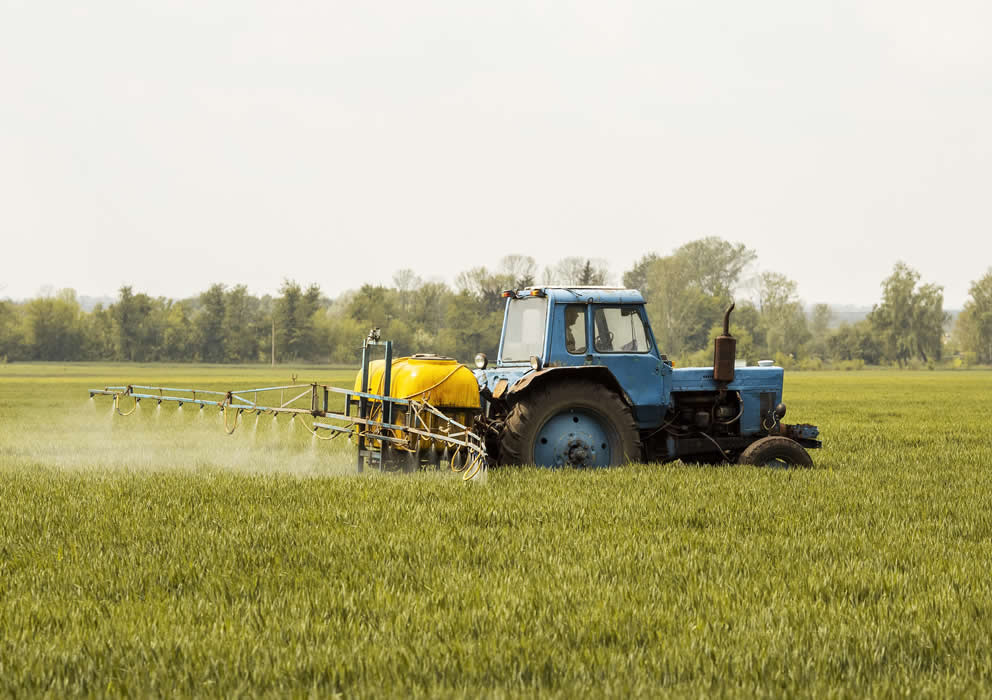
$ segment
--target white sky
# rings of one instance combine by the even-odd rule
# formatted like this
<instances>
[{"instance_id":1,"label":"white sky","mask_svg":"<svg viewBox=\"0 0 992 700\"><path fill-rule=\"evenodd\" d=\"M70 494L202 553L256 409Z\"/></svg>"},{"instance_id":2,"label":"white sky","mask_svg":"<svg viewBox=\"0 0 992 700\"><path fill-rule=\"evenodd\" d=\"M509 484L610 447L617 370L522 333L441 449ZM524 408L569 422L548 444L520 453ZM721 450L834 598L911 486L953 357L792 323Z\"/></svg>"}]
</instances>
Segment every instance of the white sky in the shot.
<instances>
[{"instance_id":1,"label":"white sky","mask_svg":"<svg viewBox=\"0 0 992 700\"><path fill-rule=\"evenodd\" d=\"M188 296L215 282L246 283L254 293L274 292L284 277L319 283L329 296L368 281L386 283L401 266L451 281L457 272L513 252L533 255L546 264L568 254L606 258L616 277L646 251L665 253L693 238L714 234L756 249L761 267L794 277L806 302L872 304L897 258L946 288L945 306L961 306L969 285L992 265L992 7L983 1L763 2L420 2L92 1L83 10L62 2L0 0L0 296L32 297L45 285L110 296L124 283L155 295Z\"/></svg>"}]
</instances>

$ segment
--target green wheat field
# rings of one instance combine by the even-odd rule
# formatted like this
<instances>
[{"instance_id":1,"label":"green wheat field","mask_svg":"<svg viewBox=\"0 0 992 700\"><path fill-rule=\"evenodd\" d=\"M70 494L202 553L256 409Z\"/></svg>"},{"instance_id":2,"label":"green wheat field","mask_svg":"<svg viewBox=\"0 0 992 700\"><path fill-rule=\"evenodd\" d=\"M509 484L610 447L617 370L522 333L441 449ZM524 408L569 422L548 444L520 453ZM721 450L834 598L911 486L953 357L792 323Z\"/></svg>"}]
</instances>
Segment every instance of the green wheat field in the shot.
<instances>
[{"instance_id":1,"label":"green wheat field","mask_svg":"<svg viewBox=\"0 0 992 700\"><path fill-rule=\"evenodd\" d=\"M109 399L88 400L86 389L124 381L230 389L312 379L350 385L354 371L328 368L101 365L0 365L0 695L223 696L471 697L556 696L989 696L992 688L992 372L919 372L786 373L787 420L819 424L825 443L812 470L781 471L739 466L641 465L590 471L491 470L483 483L466 483L456 474L356 475L350 445L318 442L285 419L249 418L229 437L216 410L144 406L129 418L113 417Z\"/></svg>"}]
</instances>

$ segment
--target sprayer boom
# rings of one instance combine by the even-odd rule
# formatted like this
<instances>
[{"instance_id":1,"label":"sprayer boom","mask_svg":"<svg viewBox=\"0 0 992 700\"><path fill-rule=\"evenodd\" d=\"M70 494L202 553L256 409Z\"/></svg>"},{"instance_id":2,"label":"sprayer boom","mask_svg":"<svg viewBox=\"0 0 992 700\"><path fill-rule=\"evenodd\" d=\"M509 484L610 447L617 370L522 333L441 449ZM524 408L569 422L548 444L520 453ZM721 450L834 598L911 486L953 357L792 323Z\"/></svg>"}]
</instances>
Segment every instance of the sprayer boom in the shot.
<instances>
[{"instance_id":1,"label":"sprayer boom","mask_svg":"<svg viewBox=\"0 0 992 700\"><path fill-rule=\"evenodd\" d=\"M362 470L366 461L379 468L412 470L424 463L440 466L441 461L448 461L453 469L470 479L487 468L485 444L469 427L453 419L429 403L426 397L402 398L314 383L223 391L130 384L89 390L89 397L112 396L115 411L122 416L131 415L141 401L195 405L202 409L215 406L223 412L225 431L232 435L239 425L243 414L288 415L302 424L318 439L331 440L344 434L358 442L358 471ZM331 409L342 403L343 411Z\"/></svg>"}]
</instances>

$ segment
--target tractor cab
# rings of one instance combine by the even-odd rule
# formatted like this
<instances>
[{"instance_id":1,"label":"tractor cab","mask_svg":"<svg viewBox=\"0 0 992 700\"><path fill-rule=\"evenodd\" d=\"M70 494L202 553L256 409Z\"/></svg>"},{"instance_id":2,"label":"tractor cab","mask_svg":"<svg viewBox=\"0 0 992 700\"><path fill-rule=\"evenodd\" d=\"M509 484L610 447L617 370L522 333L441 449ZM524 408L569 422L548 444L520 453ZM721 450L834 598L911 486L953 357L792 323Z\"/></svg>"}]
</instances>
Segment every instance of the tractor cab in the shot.
<instances>
[{"instance_id":1,"label":"tractor cab","mask_svg":"<svg viewBox=\"0 0 992 700\"><path fill-rule=\"evenodd\" d=\"M526 365L557 366L593 364L602 356L614 354L658 354L644 308L644 301L639 292L609 287L544 287L527 289L520 292L503 292L507 302L497 363L497 367Z\"/></svg>"}]
</instances>

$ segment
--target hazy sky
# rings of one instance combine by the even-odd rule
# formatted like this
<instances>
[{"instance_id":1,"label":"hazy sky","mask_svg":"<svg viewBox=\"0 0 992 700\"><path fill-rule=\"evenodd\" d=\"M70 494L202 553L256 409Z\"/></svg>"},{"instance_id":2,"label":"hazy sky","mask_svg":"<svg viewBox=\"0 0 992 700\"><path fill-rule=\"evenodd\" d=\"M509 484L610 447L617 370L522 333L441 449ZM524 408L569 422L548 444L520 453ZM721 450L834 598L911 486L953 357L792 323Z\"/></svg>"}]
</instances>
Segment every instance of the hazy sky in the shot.
<instances>
[{"instance_id":1,"label":"hazy sky","mask_svg":"<svg viewBox=\"0 0 992 700\"><path fill-rule=\"evenodd\" d=\"M992 4L983 1L743 2L313 2L93 1L86 3L0 0L0 296L26 297L48 284L102 296L127 283L155 295L190 296L213 282L246 283L254 293L274 292L284 277L318 283L330 296L366 281L387 282L398 267L452 280L457 271L519 252L549 263L567 254L606 258L616 278L645 252L667 253L687 240L713 234L756 249L761 267L794 277L806 302L874 303L882 280L900 258L945 287L947 307L961 306L970 283L992 266Z\"/></svg>"}]
</instances>

